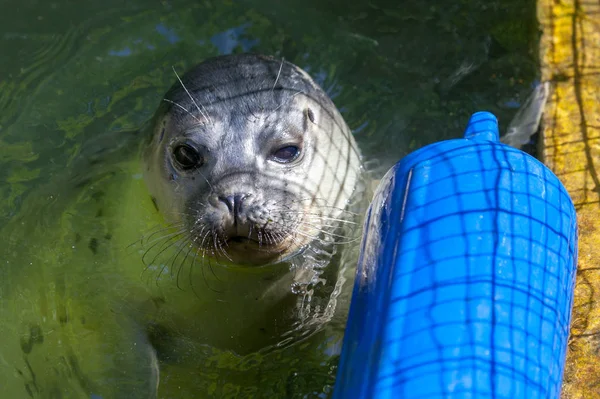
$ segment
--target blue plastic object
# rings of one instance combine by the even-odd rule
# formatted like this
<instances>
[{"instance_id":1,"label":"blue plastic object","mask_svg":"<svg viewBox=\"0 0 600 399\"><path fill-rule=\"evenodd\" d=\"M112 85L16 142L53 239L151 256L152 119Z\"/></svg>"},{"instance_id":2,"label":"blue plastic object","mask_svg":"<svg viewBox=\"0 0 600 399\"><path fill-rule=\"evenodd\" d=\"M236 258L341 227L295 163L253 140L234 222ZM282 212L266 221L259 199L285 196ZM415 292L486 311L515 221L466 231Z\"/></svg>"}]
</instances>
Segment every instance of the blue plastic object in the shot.
<instances>
[{"instance_id":1,"label":"blue plastic object","mask_svg":"<svg viewBox=\"0 0 600 399\"><path fill-rule=\"evenodd\" d=\"M577 233L575 209L567 192L556 176L539 161L519 150L499 143L496 118L489 112L473 114L465 133L466 138L435 143L410 154L393 167L382 180L368 212L347 328L333 398L402 398L406 399L491 398L530 399L559 397L570 321L577 256Z\"/></svg>"}]
</instances>

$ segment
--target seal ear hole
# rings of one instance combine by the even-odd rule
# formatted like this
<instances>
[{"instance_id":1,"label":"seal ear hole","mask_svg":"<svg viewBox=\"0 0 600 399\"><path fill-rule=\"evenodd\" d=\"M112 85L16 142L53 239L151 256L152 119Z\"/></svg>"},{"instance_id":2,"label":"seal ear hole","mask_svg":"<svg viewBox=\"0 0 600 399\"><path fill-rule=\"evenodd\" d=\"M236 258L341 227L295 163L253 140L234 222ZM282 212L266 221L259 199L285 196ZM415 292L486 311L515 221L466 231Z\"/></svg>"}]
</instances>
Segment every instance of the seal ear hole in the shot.
<instances>
[{"instance_id":1,"label":"seal ear hole","mask_svg":"<svg viewBox=\"0 0 600 399\"><path fill-rule=\"evenodd\" d=\"M188 144L179 144L173 148L172 155L174 160L180 168L184 170L189 170L200 166L205 162L197 149Z\"/></svg>"},{"instance_id":2,"label":"seal ear hole","mask_svg":"<svg viewBox=\"0 0 600 399\"><path fill-rule=\"evenodd\" d=\"M306 108L305 113L307 117L310 121L311 123L315 123L315 118L314 113L311 108Z\"/></svg>"}]
</instances>

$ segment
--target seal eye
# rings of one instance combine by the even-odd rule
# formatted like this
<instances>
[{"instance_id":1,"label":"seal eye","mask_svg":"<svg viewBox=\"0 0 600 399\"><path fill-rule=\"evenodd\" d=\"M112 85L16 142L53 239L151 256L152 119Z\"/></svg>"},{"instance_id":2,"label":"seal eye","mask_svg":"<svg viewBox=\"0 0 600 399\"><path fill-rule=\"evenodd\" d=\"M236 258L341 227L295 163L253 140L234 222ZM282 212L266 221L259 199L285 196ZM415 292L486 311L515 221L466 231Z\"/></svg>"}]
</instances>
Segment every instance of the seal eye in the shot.
<instances>
[{"instance_id":1,"label":"seal eye","mask_svg":"<svg viewBox=\"0 0 600 399\"><path fill-rule=\"evenodd\" d=\"M193 168L202 164L202 159L200 155L196 149L191 146L187 144L182 144L175 147L173 151L173 156L176 161L182 169L187 170Z\"/></svg>"},{"instance_id":2,"label":"seal eye","mask_svg":"<svg viewBox=\"0 0 600 399\"><path fill-rule=\"evenodd\" d=\"M272 156L275 161L281 163L288 163L294 161L298 157L300 153L300 149L296 146L292 145L288 145L278 149L274 152Z\"/></svg>"}]
</instances>

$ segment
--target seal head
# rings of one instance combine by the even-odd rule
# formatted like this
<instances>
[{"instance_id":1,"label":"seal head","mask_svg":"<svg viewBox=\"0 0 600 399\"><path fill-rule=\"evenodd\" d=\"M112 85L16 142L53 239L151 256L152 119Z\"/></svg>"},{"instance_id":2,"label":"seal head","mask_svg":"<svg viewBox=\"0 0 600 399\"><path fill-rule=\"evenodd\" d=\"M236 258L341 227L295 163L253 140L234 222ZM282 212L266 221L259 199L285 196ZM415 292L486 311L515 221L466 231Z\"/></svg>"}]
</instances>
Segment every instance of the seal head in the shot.
<instances>
[{"instance_id":1,"label":"seal head","mask_svg":"<svg viewBox=\"0 0 600 399\"><path fill-rule=\"evenodd\" d=\"M153 201L166 220L203 256L209 256L224 264L247 265L263 265L278 262L297 253L312 242L335 230L336 221L341 218L357 184L361 167L359 153L351 132L333 103L320 87L301 69L290 63L262 56L245 54L216 57L203 62L181 77L167 93L153 120L151 127L151 140L145 151L145 176Z\"/></svg>"}]
</instances>

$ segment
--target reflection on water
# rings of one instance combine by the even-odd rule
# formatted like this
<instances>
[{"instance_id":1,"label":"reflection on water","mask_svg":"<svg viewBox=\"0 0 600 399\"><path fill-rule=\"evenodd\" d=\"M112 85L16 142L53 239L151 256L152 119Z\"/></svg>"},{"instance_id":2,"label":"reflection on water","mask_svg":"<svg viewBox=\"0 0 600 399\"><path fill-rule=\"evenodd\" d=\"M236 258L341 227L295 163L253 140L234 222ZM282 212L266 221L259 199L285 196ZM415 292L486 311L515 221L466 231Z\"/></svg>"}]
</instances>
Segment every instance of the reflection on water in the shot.
<instances>
[{"instance_id":1,"label":"reflection on water","mask_svg":"<svg viewBox=\"0 0 600 399\"><path fill-rule=\"evenodd\" d=\"M137 158L140 138L135 132L147 122L173 80L172 67L181 71L210 56L222 53L253 51L284 58L306 69L327 90L351 127L367 161L377 176L408 152L433 141L458 136L472 111L486 109L498 114L503 131L537 80L535 2L522 0L470 1L398 1L344 2L242 0L238 1L87 2L85 6L67 1L23 3L9 0L11 12L1 17L0 32L0 196L0 267L0 334L5 338L0 347L0 378L20 382L8 386L7 397L90 397L90 392L101 392L93 382L103 380L102 371L112 368L127 374L122 380L137 384L141 398L151 387L155 361L150 353L138 352L134 364L123 355L146 337L106 340L98 335L104 323L115 322L126 330L128 305L136 293L140 270L129 267L137 252L125 250L137 233L156 224L135 201L144 193ZM177 362L166 363L161 381L164 397L191 397L193 392L203 392L208 397L326 397L332 387L343 324L343 316L309 341L265 355L261 353L242 358L184 341L175 341L173 356L197 361L194 367L180 368ZM353 264L356 250L340 261ZM103 295L108 289L119 294L119 299ZM111 343L98 351L99 342Z\"/></svg>"}]
</instances>

